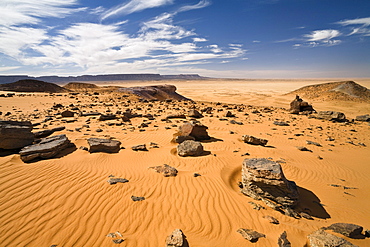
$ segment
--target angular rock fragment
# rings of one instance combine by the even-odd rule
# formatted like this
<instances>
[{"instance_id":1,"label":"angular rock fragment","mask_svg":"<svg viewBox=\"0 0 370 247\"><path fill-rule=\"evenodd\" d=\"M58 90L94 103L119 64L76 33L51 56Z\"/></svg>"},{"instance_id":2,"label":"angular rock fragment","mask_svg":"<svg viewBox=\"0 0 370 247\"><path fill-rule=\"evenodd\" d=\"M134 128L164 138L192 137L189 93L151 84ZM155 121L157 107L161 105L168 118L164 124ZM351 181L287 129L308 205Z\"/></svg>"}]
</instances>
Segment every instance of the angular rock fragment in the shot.
<instances>
[{"instance_id":1,"label":"angular rock fragment","mask_svg":"<svg viewBox=\"0 0 370 247\"><path fill-rule=\"evenodd\" d=\"M117 116L114 114L109 114L107 115L100 115L99 119L97 120L101 121L112 120L117 119Z\"/></svg>"},{"instance_id":2,"label":"angular rock fragment","mask_svg":"<svg viewBox=\"0 0 370 247\"><path fill-rule=\"evenodd\" d=\"M113 239L113 241L112 239L113 243L118 244L120 244L125 241L122 239Z\"/></svg>"},{"instance_id":3,"label":"angular rock fragment","mask_svg":"<svg viewBox=\"0 0 370 247\"><path fill-rule=\"evenodd\" d=\"M129 182L129 180L122 178L115 178L113 177L108 180L107 181L110 185L120 183L124 183Z\"/></svg>"},{"instance_id":4,"label":"angular rock fragment","mask_svg":"<svg viewBox=\"0 0 370 247\"><path fill-rule=\"evenodd\" d=\"M146 149L146 144L141 144L139 145L133 146L130 148L134 151L148 151L147 147Z\"/></svg>"},{"instance_id":5,"label":"angular rock fragment","mask_svg":"<svg viewBox=\"0 0 370 247\"><path fill-rule=\"evenodd\" d=\"M308 239L311 247L357 247L345 239L344 239L328 233L323 230L318 230L307 236Z\"/></svg>"},{"instance_id":6,"label":"angular rock fragment","mask_svg":"<svg viewBox=\"0 0 370 247\"><path fill-rule=\"evenodd\" d=\"M202 154L204 150L202 144L199 142L190 140L186 140L177 146L177 151L178 155L183 157L188 156L198 156Z\"/></svg>"},{"instance_id":7,"label":"angular rock fragment","mask_svg":"<svg viewBox=\"0 0 370 247\"><path fill-rule=\"evenodd\" d=\"M290 126L288 123L284 122L274 121L273 124L279 126Z\"/></svg>"},{"instance_id":8,"label":"angular rock fragment","mask_svg":"<svg viewBox=\"0 0 370 247\"><path fill-rule=\"evenodd\" d=\"M264 158L253 158L243 160L242 173L242 185L241 192L246 195L251 197L257 200L261 200L265 202L267 206L274 208L276 210L282 211L285 209L291 209L297 205L299 198L297 187L295 183L286 179L279 163L277 163Z\"/></svg>"},{"instance_id":9,"label":"angular rock fragment","mask_svg":"<svg viewBox=\"0 0 370 247\"><path fill-rule=\"evenodd\" d=\"M60 131L65 129L65 127L63 126L59 126L61 127L58 127L51 129L44 130L36 132L33 132L35 138L44 138L51 135L52 134L57 131Z\"/></svg>"},{"instance_id":10,"label":"angular rock fragment","mask_svg":"<svg viewBox=\"0 0 370 247\"><path fill-rule=\"evenodd\" d=\"M233 112L227 111L224 116L225 117L235 117L235 114L231 113Z\"/></svg>"},{"instance_id":11,"label":"angular rock fragment","mask_svg":"<svg viewBox=\"0 0 370 247\"><path fill-rule=\"evenodd\" d=\"M242 137L242 141L249 144L265 146L267 144L268 140L248 135L243 135Z\"/></svg>"},{"instance_id":12,"label":"angular rock fragment","mask_svg":"<svg viewBox=\"0 0 370 247\"><path fill-rule=\"evenodd\" d=\"M152 169L158 173L162 173L164 177L168 177L172 176L173 177L177 176L178 171L177 170L177 169L166 164L165 164L162 166L149 167L149 169Z\"/></svg>"},{"instance_id":13,"label":"angular rock fragment","mask_svg":"<svg viewBox=\"0 0 370 247\"><path fill-rule=\"evenodd\" d=\"M290 242L287 238L287 234L285 230L279 237L278 240L278 247L291 247L291 243Z\"/></svg>"},{"instance_id":14,"label":"angular rock fragment","mask_svg":"<svg viewBox=\"0 0 370 247\"><path fill-rule=\"evenodd\" d=\"M89 150L90 153L99 152L111 153L115 153L119 152L121 143L120 141L107 139L97 138L90 138L87 140L90 147Z\"/></svg>"},{"instance_id":15,"label":"angular rock fragment","mask_svg":"<svg viewBox=\"0 0 370 247\"><path fill-rule=\"evenodd\" d=\"M370 114L368 114L364 115L356 116L356 120L358 121L361 121L370 122Z\"/></svg>"},{"instance_id":16,"label":"angular rock fragment","mask_svg":"<svg viewBox=\"0 0 370 247\"><path fill-rule=\"evenodd\" d=\"M194 109L191 109L188 113L188 117L195 118L202 118L204 117L201 113Z\"/></svg>"},{"instance_id":17,"label":"angular rock fragment","mask_svg":"<svg viewBox=\"0 0 370 247\"><path fill-rule=\"evenodd\" d=\"M259 238L264 237L265 237L265 235L256 231L249 229L248 229L241 228L236 231L239 233L246 239L253 243L258 241Z\"/></svg>"},{"instance_id":18,"label":"angular rock fragment","mask_svg":"<svg viewBox=\"0 0 370 247\"><path fill-rule=\"evenodd\" d=\"M143 197L131 196L131 199L134 201L141 201L145 200L145 197Z\"/></svg>"},{"instance_id":19,"label":"angular rock fragment","mask_svg":"<svg viewBox=\"0 0 370 247\"><path fill-rule=\"evenodd\" d=\"M297 146L297 149L301 151L304 151L311 152L313 151L303 146Z\"/></svg>"},{"instance_id":20,"label":"angular rock fragment","mask_svg":"<svg viewBox=\"0 0 370 247\"><path fill-rule=\"evenodd\" d=\"M331 230L335 232L339 233L345 236L350 238L354 238L362 236L363 227L358 225L347 223L334 223L328 227L322 228L326 230Z\"/></svg>"},{"instance_id":21,"label":"angular rock fragment","mask_svg":"<svg viewBox=\"0 0 370 247\"><path fill-rule=\"evenodd\" d=\"M32 145L24 147L19 153L21 158L24 162L28 162L37 158L46 159L47 159L51 158L55 156L63 150L71 146L71 142L70 141L65 134L61 134L63 135L58 135L42 139L39 143Z\"/></svg>"},{"instance_id":22,"label":"angular rock fragment","mask_svg":"<svg viewBox=\"0 0 370 247\"><path fill-rule=\"evenodd\" d=\"M268 223L275 224L279 224L279 220L278 220L275 218L271 216L267 215L262 217L270 222Z\"/></svg>"},{"instance_id":23,"label":"angular rock fragment","mask_svg":"<svg viewBox=\"0 0 370 247\"><path fill-rule=\"evenodd\" d=\"M17 149L22 148L33 143L34 139L33 133L31 132L33 127L30 121L6 121L0 120L0 149Z\"/></svg>"},{"instance_id":24,"label":"angular rock fragment","mask_svg":"<svg viewBox=\"0 0 370 247\"><path fill-rule=\"evenodd\" d=\"M175 229L166 239L166 247L182 247L184 243L184 239L183 232L179 229Z\"/></svg>"},{"instance_id":25,"label":"angular rock fragment","mask_svg":"<svg viewBox=\"0 0 370 247\"><path fill-rule=\"evenodd\" d=\"M65 112L64 110L61 114L62 117L74 117L74 112L67 110Z\"/></svg>"},{"instance_id":26,"label":"angular rock fragment","mask_svg":"<svg viewBox=\"0 0 370 247\"><path fill-rule=\"evenodd\" d=\"M167 116L166 119L176 119L174 118L182 119L186 119L186 116L183 114L171 114Z\"/></svg>"},{"instance_id":27,"label":"angular rock fragment","mask_svg":"<svg viewBox=\"0 0 370 247\"><path fill-rule=\"evenodd\" d=\"M290 103L290 107L289 112L292 114L298 114L301 112L309 112L307 113L315 112L315 111L312 106L308 104L309 103L304 101L297 95L295 99Z\"/></svg>"},{"instance_id":28,"label":"angular rock fragment","mask_svg":"<svg viewBox=\"0 0 370 247\"><path fill-rule=\"evenodd\" d=\"M178 136L191 136L195 138L195 140L199 141L204 140L209 140L211 137L208 135L207 130L209 128L203 125L198 122L192 121L193 122L188 122L179 127Z\"/></svg>"},{"instance_id":29,"label":"angular rock fragment","mask_svg":"<svg viewBox=\"0 0 370 247\"><path fill-rule=\"evenodd\" d=\"M315 117L315 118L320 119L332 121L337 122L344 122L346 121L346 117L344 113L333 111L320 111Z\"/></svg>"},{"instance_id":30,"label":"angular rock fragment","mask_svg":"<svg viewBox=\"0 0 370 247\"><path fill-rule=\"evenodd\" d=\"M316 142L311 141L307 140L306 139L306 143L309 145L314 145L319 147L323 146L322 145Z\"/></svg>"}]
</instances>

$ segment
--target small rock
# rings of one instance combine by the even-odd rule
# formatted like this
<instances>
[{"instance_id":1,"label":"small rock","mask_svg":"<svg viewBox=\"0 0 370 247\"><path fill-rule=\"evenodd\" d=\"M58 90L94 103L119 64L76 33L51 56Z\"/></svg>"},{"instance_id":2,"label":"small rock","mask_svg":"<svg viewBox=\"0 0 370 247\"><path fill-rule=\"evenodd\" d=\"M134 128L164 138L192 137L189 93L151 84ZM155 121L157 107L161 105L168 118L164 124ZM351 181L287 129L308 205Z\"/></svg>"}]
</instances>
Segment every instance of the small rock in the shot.
<instances>
[{"instance_id":1,"label":"small rock","mask_svg":"<svg viewBox=\"0 0 370 247\"><path fill-rule=\"evenodd\" d=\"M244 141L244 142L249 144L265 146L267 144L268 140L248 135L243 135L242 137L242 141Z\"/></svg>"},{"instance_id":2,"label":"small rock","mask_svg":"<svg viewBox=\"0 0 370 247\"><path fill-rule=\"evenodd\" d=\"M197 177L202 175L198 173L194 173L193 176L196 177Z\"/></svg>"},{"instance_id":3,"label":"small rock","mask_svg":"<svg viewBox=\"0 0 370 247\"><path fill-rule=\"evenodd\" d=\"M131 199L134 201L141 201L145 200L145 197L141 197L131 196Z\"/></svg>"},{"instance_id":4,"label":"small rock","mask_svg":"<svg viewBox=\"0 0 370 247\"><path fill-rule=\"evenodd\" d=\"M186 119L186 116L183 114L173 114L169 115L165 118L168 119L173 119L177 118L182 119Z\"/></svg>"},{"instance_id":5,"label":"small rock","mask_svg":"<svg viewBox=\"0 0 370 247\"><path fill-rule=\"evenodd\" d=\"M287 238L287 234L285 230L280 236L278 239L278 246L281 247L291 247L291 244L289 240Z\"/></svg>"},{"instance_id":6,"label":"small rock","mask_svg":"<svg viewBox=\"0 0 370 247\"><path fill-rule=\"evenodd\" d=\"M239 233L246 239L253 243L258 241L259 238L264 237L265 237L265 235L253 230L249 229L248 229L241 228L236 231Z\"/></svg>"},{"instance_id":7,"label":"small rock","mask_svg":"<svg viewBox=\"0 0 370 247\"><path fill-rule=\"evenodd\" d=\"M122 178L111 178L108 180L107 181L110 185L118 183L124 183L129 182L129 180Z\"/></svg>"},{"instance_id":8,"label":"small rock","mask_svg":"<svg viewBox=\"0 0 370 247\"><path fill-rule=\"evenodd\" d=\"M188 116L192 118L203 118L204 116L196 110L195 109L191 109L188 113Z\"/></svg>"},{"instance_id":9,"label":"small rock","mask_svg":"<svg viewBox=\"0 0 370 247\"><path fill-rule=\"evenodd\" d=\"M323 146L322 145L316 142L311 141L307 140L306 139L306 144L310 145L314 145L319 147Z\"/></svg>"},{"instance_id":10,"label":"small rock","mask_svg":"<svg viewBox=\"0 0 370 247\"><path fill-rule=\"evenodd\" d=\"M74 112L67 110L65 112L64 110L61 114L62 117L74 117Z\"/></svg>"},{"instance_id":11,"label":"small rock","mask_svg":"<svg viewBox=\"0 0 370 247\"><path fill-rule=\"evenodd\" d=\"M143 144L139 145L133 146L130 148L134 151L148 151L147 147L146 149L146 144Z\"/></svg>"},{"instance_id":12,"label":"small rock","mask_svg":"<svg viewBox=\"0 0 370 247\"><path fill-rule=\"evenodd\" d=\"M113 239L113 241L112 239L113 243L118 244L120 244L125 241L122 239Z\"/></svg>"},{"instance_id":13,"label":"small rock","mask_svg":"<svg viewBox=\"0 0 370 247\"><path fill-rule=\"evenodd\" d=\"M112 120L117 119L117 116L114 114L110 114L106 115L100 115L98 120L101 121Z\"/></svg>"},{"instance_id":14,"label":"small rock","mask_svg":"<svg viewBox=\"0 0 370 247\"><path fill-rule=\"evenodd\" d=\"M279 224L279 221L275 218L271 216L267 215L262 217L270 222L269 223L275 224Z\"/></svg>"},{"instance_id":15,"label":"small rock","mask_svg":"<svg viewBox=\"0 0 370 247\"><path fill-rule=\"evenodd\" d=\"M152 169L158 173L162 173L164 177L168 177L172 176L173 177L177 176L178 170L173 167L170 166L166 164L165 164L162 166L149 167L149 169Z\"/></svg>"},{"instance_id":16,"label":"small rock","mask_svg":"<svg viewBox=\"0 0 370 247\"><path fill-rule=\"evenodd\" d=\"M109 235L108 233L106 237L116 238L117 237L115 233L109 233Z\"/></svg>"},{"instance_id":17,"label":"small rock","mask_svg":"<svg viewBox=\"0 0 370 247\"><path fill-rule=\"evenodd\" d=\"M303 146L298 146L297 149L301 151L304 151L313 152L307 148Z\"/></svg>"},{"instance_id":18,"label":"small rock","mask_svg":"<svg viewBox=\"0 0 370 247\"><path fill-rule=\"evenodd\" d=\"M251 201L247 202L252 205L254 210L257 210L266 209L261 205ZM241 184L241 188L243 188L243 184Z\"/></svg>"},{"instance_id":19,"label":"small rock","mask_svg":"<svg viewBox=\"0 0 370 247\"><path fill-rule=\"evenodd\" d=\"M175 229L166 239L166 247L182 247L184 243L184 237L182 231L179 229Z\"/></svg>"},{"instance_id":20,"label":"small rock","mask_svg":"<svg viewBox=\"0 0 370 247\"><path fill-rule=\"evenodd\" d=\"M90 138L87 140L90 147L89 150L90 153L98 152L113 153L118 153L120 149L121 142L116 140L105 139L99 138Z\"/></svg>"},{"instance_id":21,"label":"small rock","mask_svg":"<svg viewBox=\"0 0 370 247\"><path fill-rule=\"evenodd\" d=\"M274 121L273 124L279 126L290 126L288 123L284 122Z\"/></svg>"}]
</instances>

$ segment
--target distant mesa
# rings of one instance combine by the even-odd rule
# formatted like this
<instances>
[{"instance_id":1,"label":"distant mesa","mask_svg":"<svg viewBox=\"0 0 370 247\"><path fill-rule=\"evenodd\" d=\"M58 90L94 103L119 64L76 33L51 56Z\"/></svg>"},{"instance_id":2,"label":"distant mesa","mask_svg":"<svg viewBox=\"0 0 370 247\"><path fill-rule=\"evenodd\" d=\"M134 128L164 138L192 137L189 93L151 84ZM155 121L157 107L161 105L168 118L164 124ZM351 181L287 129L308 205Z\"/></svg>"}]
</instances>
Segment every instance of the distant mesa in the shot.
<instances>
[{"instance_id":1,"label":"distant mesa","mask_svg":"<svg viewBox=\"0 0 370 247\"><path fill-rule=\"evenodd\" d=\"M97 85L89 83L75 82L71 82L69 83L64 86L63 87L69 90L78 90L93 89L97 89L98 87Z\"/></svg>"},{"instance_id":2,"label":"distant mesa","mask_svg":"<svg viewBox=\"0 0 370 247\"><path fill-rule=\"evenodd\" d=\"M69 90L65 88L59 86L55 84L37 80L30 79L26 79L24 80L20 80L16 82L4 84L0 84L0 91L4 91L23 92L35 92L54 93L60 93L69 92Z\"/></svg>"},{"instance_id":3,"label":"distant mesa","mask_svg":"<svg viewBox=\"0 0 370 247\"><path fill-rule=\"evenodd\" d=\"M154 86L133 87L125 88L119 88L118 91L126 93L133 94L143 99L148 100L169 100L167 99L176 100L191 100L181 95L176 92L176 87L173 85L156 85Z\"/></svg>"},{"instance_id":4,"label":"distant mesa","mask_svg":"<svg viewBox=\"0 0 370 247\"><path fill-rule=\"evenodd\" d=\"M335 82L312 85L306 86L288 93L287 95L299 95L303 97L308 99L312 99L324 101L331 101L336 100L345 101L370 102L370 90L360 85L353 81L341 81L339 82Z\"/></svg>"}]
</instances>

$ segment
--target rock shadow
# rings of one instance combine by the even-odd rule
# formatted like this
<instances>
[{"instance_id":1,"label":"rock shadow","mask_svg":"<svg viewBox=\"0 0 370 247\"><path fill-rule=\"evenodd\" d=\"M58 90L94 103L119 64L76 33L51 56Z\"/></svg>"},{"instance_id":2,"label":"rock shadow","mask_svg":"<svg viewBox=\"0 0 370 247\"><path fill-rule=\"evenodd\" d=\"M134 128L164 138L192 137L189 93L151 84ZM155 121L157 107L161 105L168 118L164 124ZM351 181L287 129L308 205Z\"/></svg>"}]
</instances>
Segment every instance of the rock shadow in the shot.
<instances>
[{"instance_id":1,"label":"rock shadow","mask_svg":"<svg viewBox=\"0 0 370 247\"><path fill-rule=\"evenodd\" d=\"M187 238L185 234L183 232L183 243L182 247L189 247L190 246L187 240Z\"/></svg>"},{"instance_id":2,"label":"rock shadow","mask_svg":"<svg viewBox=\"0 0 370 247\"><path fill-rule=\"evenodd\" d=\"M5 157L10 155L17 154L19 153L20 149L10 149L12 150L4 149L0 149L0 157Z\"/></svg>"},{"instance_id":3,"label":"rock shadow","mask_svg":"<svg viewBox=\"0 0 370 247\"><path fill-rule=\"evenodd\" d=\"M223 140L218 138L212 137L210 139L206 140L201 140L202 143L206 143L219 142L223 142Z\"/></svg>"},{"instance_id":4,"label":"rock shadow","mask_svg":"<svg viewBox=\"0 0 370 247\"><path fill-rule=\"evenodd\" d=\"M313 192L306 189L298 186L297 188L299 193L299 196L300 200L296 208L297 211L304 212L312 216L317 218L326 219L331 218L331 217L324 207L320 200Z\"/></svg>"},{"instance_id":5,"label":"rock shadow","mask_svg":"<svg viewBox=\"0 0 370 247\"><path fill-rule=\"evenodd\" d=\"M183 156L185 157L200 157L207 156L213 154L209 151L203 151L200 155L192 156ZM170 152L171 154L177 156L175 155L179 155L177 153L177 148L172 148ZM182 156L178 156L180 157L182 157Z\"/></svg>"}]
</instances>

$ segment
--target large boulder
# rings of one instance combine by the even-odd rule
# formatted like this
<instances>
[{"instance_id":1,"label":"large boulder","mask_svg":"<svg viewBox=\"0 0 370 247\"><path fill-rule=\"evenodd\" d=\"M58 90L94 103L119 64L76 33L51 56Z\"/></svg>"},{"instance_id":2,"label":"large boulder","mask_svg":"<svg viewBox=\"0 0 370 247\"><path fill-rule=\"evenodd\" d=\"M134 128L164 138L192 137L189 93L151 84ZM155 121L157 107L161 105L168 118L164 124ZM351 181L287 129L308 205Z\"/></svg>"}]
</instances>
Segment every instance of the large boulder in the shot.
<instances>
[{"instance_id":1,"label":"large boulder","mask_svg":"<svg viewBox=\"0 0 370 247\"><path fill-rule=\"evenodd\" d=\"M320 119L332 121L339 122L344 122L346 121L346 117L344 113L333 111L320 111L315 117L318 119Z\"/></svg>"},{"instance_id":2,"label":"large boulder","mask_svg":"<svg viewBox=\"0 0 370 247\"><path fill-rule=\"evenodd\" d=\"M195 121L192 121L190 122L185 123L179 127L179 131L177 135L180 136L191 136L195 138L195 140L199 141L204 140L209 140L211 137L208 135L207 130L209 128Z\"/></svg>"},{"instance_id":3,"label":"large boulder","mask_svg":"<svg viewBox=\"0 0 370 247\"><path fill-rule=\"evenodd\" d=\"M90 147L89 150L90 153L98 152L115 153L119 152L121 143L120 141L107 139L97 138L90 138L87 140Z\"/></svg>"},{"instance_id":4,"label":"large boulder","mask_svg":"<svg viewBox=\"0 0 370 247\"><path fill-rule=\"evenodd\" d=\"M318 230L307 236L309 243L311 247L357 247L345 239L344 239L334 235L326 232L323 230Z\"/></svg>"},{"instance_id":5,"label":"large boulder","mask_svg":"<svg viewBox=\"0 0 370 247\"><path fill-rule=\"evenodd\" d=\"M297 95L295 99L290 103L290 107L289 112L292 114L298 114L301 112L309 112L307 113L315 112L315 111L312 106L307 102L304 101Z\"/></svg>"},{"instance_id":6,"label":"large boulder","mask_svg":"<svg viewBox=\"0 0 370 247\"><path fill-rule=\"evenodd\" d=\"M62 134L41 139L39 143L32 145L24 147L19 153L21 158L24 162L28 162L38 158L44 159L48 159L53 157L55 156L65 149L73 145L70 141L65 134Z\"/></svg>"},{"instance_id":7,"label":"large boulder","mask_svg":"<svg viewBox=\"0 0 370 247\"><path fill-rule=\"evenodd\" d=\"M264 158L253 158L251 159L244 159L242 167L242 187L241 191L242 193L255 199L264 201L266 205L280 211L285 211L295 207L298 202L299 196L296 184L293 182L286 179L282 170L281 166L277 163Z\"/></svg>"},{"instance_id":8,"label":"large boulder","mask_svg":"<svg viewBox=\"0 0 370 247\"><path fill-rule=\"evenodd\" d=\"M175 229L166 239L166 247L182 247L184 244L184 237L182 231L179 229Z\"/></svg>"},{"instance_id":9,"label":"large boulder","mask_svg":"<svg viewBox=\"0 0 370 247\"><path fill-rule=\"evenodd\" d=\"M352 238L361 237L362 235L363 227L358 225L347 223L334 223L328 227L322 228L324 229L333 231L341 234L347 237Z\"/></svg>"},{"instance_id":10,"label":"large boulder","mask_svg":"<svg viewBox=\"0 0 370 247\"><path fill-rule=\"evenodd\" d=\"M203 152L203 147L201 143L196 141L190 140L186 140L177 146L177 152L179 156L184 156L182 157L189 156L198 156L202 154Z\"/></svg>"},{"instance_id":11,"label":"large boulder","mask_svg":"<svg viewBox=\"0 0 370 247\"><path fill-rule=\"evenodd\" d=\"M34 140L34 136L32 132L31 132L33 127L30 121L4 121L0 120L0 149L15 149L22 148L26 146L31 144Z\"/></svg>"}]
</instances>

